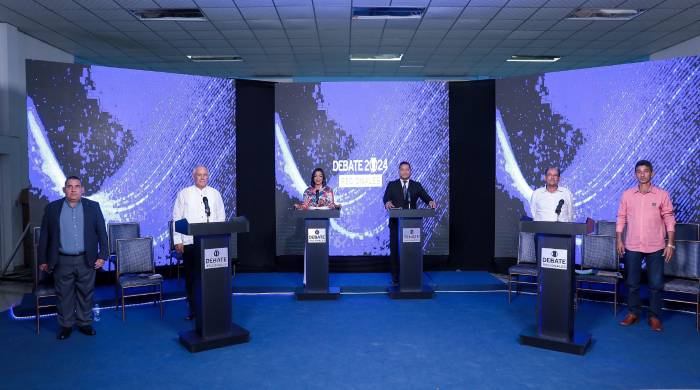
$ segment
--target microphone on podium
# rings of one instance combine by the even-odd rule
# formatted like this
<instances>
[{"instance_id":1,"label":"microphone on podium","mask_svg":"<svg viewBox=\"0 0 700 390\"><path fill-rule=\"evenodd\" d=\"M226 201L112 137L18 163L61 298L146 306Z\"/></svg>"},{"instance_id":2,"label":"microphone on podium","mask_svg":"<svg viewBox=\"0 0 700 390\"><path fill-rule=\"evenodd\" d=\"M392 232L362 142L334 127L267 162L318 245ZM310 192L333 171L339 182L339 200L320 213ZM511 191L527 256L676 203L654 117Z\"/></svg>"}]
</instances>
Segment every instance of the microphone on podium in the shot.
<instances>
[{"instance_id":1,"label":"microphone on podium","mask_svg":"<svg viewBox=\"0 0 700 390\"><path fill-rule=\"evenodd\" d=\"M558 204L555 211L558 217L560 215L562 208L565 202L564 199L561 199Z\"/></svg>"},{"instance_id":2,"label":"microphone on podium","mask_svg":"<svg viewBox=\"0 0 700 390\"><path fill-rule=\"evenodd\" d=\"M208 201L208 199L206 196L202 198L203 203L205 208L205 212L207 217L207 223L210 216L210 209Z\"/></svg>"}]
</instances>

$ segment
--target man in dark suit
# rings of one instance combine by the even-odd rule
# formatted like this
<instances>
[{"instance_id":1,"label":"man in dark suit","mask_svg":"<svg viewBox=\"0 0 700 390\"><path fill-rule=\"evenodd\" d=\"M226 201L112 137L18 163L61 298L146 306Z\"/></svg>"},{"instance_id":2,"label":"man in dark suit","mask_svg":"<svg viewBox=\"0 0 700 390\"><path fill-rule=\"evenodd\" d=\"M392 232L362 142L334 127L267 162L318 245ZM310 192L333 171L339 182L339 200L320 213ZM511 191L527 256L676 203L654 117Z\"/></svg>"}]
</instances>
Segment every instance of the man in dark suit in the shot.
<instances>
[{"instance_id":1,"label":"man in dark suit","mask_svg":"<svg viewBox=\"0 0 700 390\"><path fill-rule=\"evenodd\" d=\"M91 336L97 334L92 325L92 305L96 270L102 267L108 255L108 241L104 218L98 203L81 197L84 191L80 178L71 176L66 179L64 190L65 197L47 205L43 216L38 250L40 270L54 273L54 278L57 301L57 316L60 329L57 338L63 340L69 337L72 331L73 325L77 325L80 332Z\"/></svg>"},{"instance_id":2,"label":"man in dark suit","mask_svg":"<svg viewBox=\"0 0 700 390\"><path fill-rule=\"evenodd\" d=\"M384 194L383 201L386 209L398 208L407 209L415 209L419 198L431 208L436 208L436 203L427 193L419 182L410 180L411 172L411 168L410 163L404 161L399 164L399 179L388 183ZM394 285L398 284L399 267L398 260L398 221L392 218L389 222L390 234L390 260L392 279Z\"/></svg>"}]
</instances>

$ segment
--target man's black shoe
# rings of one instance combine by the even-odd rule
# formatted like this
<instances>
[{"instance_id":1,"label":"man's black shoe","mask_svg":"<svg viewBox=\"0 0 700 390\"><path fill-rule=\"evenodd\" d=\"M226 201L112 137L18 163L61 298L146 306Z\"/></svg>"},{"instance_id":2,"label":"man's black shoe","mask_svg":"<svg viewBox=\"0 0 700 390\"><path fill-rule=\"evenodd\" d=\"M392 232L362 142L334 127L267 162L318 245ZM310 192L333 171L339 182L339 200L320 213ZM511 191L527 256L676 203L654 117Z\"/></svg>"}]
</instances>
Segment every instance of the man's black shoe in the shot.
<instances>
[{"instance_id":1,"label":"man's black shoe","mask_svg":"<svg viewBox=\"0 0 700 390\"><path fill-rule=\"evenodd\" d=\"M58 334L57 335L57 339L60 340L64 340L70 337L70 336L72 332L72 328L70 327L61 327L61 328Z\"/></svg>"},{"instance_id":2,"label":"man's black shoe","mask_svg":"<svg viewBox=\"0 0 700 390\"><path fill-rule=\"evenodd\" d=\"M86 326L82 326L78 327L78 330L82 333L89 336L93 336L96 335L96 332L94 328L90 325L84 325Z\"/></svg>"}]
</instances>

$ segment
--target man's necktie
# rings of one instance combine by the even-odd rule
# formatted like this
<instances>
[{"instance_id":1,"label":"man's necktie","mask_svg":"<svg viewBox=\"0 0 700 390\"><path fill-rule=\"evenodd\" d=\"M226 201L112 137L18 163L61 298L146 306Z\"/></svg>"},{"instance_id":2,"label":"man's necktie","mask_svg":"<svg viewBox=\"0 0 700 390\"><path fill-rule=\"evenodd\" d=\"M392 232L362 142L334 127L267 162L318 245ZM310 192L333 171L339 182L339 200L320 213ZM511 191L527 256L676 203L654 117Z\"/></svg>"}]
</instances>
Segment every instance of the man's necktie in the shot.
<instances>
[{"instance_id":1,"label":"man's necktie","mask_svg":"<svg viewBox=\"0 0 700 390\"><path fill-rule=\"evenodd\" d=\"M407 184L405 180L403 183L403 191L404 201L408 201L408 197Z\"/></svg>"}]
</instances>

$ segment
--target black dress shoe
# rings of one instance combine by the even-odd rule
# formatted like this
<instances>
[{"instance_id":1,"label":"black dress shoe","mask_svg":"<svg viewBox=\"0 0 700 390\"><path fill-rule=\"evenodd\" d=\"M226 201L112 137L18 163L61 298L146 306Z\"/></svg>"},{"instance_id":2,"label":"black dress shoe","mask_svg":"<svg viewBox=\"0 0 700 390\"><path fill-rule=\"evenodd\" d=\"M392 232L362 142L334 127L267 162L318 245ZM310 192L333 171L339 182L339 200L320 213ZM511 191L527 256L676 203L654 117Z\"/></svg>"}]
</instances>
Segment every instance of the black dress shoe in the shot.
<instances>
[{"instance_id":1,"label":"black dress shoe","mask_svg":"<svg viewBox=\"0 0 700 390\"><path fill-rule=\"evenodd\" d=\"M70 336L72 332L72 328L70 327L61 327L61 328L58 334L57 335L57 339L60 340L64 340L70 337Z\"/></svg>"},{"instance_id":2,"label":"black dress shoe","mask_svg":"<svg viewBox=\"0 0 700 390\"><path fill-rule=\"evenodd\" d=\"M86 326L82 326L78 327L78 330L82 333L89 336L93 336L96 335L96 332L94 328L90 325L84 325Z\"/></svg>"},{"instance_id":3,"label":"black dress shoe","mask_svg":"<svg viewBox=\"0 0 700 390\"><path fill-rule=\"evenodd\" d=\"M189 313L185 318L185 320L190 321L195 319L195 315L193 313Z\"/></svg>"}]
</instances>

